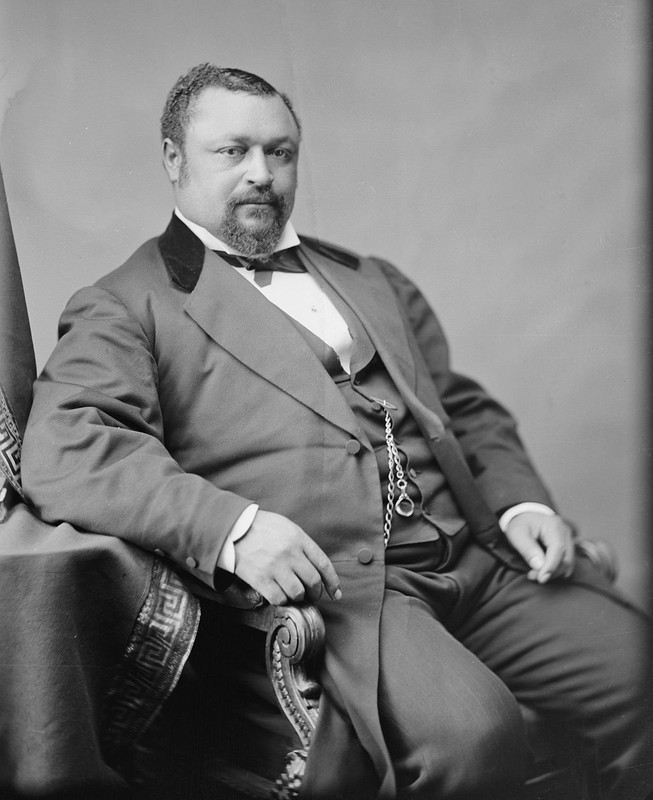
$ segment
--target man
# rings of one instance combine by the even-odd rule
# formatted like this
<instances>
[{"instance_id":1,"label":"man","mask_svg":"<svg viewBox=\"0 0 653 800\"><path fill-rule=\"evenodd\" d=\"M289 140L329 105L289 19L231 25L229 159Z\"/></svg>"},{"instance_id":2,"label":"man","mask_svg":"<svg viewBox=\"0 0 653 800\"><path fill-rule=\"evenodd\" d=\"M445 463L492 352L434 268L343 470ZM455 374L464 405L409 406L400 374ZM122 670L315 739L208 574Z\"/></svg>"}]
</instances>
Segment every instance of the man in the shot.
<instances>
[{"instance_id":1,"label":"man","mask_svg":"<svg viewBox=\"0 0 653 800\"><path fill-rule=\"evenodd\" d=\"M23 452L23 486L46 521L65 520L89 531L113 534L166 557L206 587L219 589L233 572L275 604L306 598L318 603L326 622L325 696L307 770L304 795L318 798L519 798L528 762L517 699L570 725L583 737L588 761L597 765L600 797L643 798L647 790L650 737L637 664L645 622L574 550L572 529L559 515L523 449L510 416L475 383L450 371L445 340L434 315L417 289L390 264L295 235L291 223L301 127L289 100L256 75L206 64L192 69L170 91L162 119L163 161L175 194L176 210L164 235L143 245L122 267L73 297L62 317L59 343L38 382Z\"/></svg>"}]
</instances>

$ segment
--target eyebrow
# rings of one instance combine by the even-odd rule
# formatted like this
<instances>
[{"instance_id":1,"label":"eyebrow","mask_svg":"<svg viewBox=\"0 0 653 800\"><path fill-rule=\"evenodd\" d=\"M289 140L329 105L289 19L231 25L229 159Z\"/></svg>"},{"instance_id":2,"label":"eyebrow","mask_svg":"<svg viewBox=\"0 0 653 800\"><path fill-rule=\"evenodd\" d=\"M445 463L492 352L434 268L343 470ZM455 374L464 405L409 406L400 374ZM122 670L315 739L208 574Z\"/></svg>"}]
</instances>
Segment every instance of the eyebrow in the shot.
<instances>
[{"instance_id":1,"label":"eyebrow","mask_svg":"<svg viewBox=\"0 0 653 800\"><path fill-rule=\"evenodd\" d=\"M251 137L240 135L227 134L215 138L212 141L216 143L221 142L230 142L243 145L250 145L254 141ZM271 146L285 144L289 144L295 146L299 144L298 139L286 135L282 136L274 137L264 143L268 146Z\"/></svg>"}]
</instances>

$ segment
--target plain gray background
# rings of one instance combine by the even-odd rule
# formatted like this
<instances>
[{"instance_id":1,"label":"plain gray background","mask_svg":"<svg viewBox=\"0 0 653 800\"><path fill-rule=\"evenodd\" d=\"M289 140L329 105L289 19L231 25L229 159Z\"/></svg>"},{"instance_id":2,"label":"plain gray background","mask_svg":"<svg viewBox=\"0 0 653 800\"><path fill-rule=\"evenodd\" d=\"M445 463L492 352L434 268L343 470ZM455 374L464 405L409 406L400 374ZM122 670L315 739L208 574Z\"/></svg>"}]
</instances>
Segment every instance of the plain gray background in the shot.
<instances>
[{"instance_id":1,"label":"plain gray background","mask_svg":"<svg viewBox=\"0 0 653 800\"><path fill-rule=\"evenodd\" d=\"M57 317L71 293L119 264L144 240L161 232L168 221L172 197L160 163L158 121L166 93L179 74L203 60L255 71L292 96L305 127L295 224L299 231L392 260L420 285L440 315L451 340L455 368L479 379L518 416L525 441L564 513L578 523L584 535L609 539L619 551L623 587L646 603L649 565L643 500L646 448L643 408L646 371L643 354L646 303L645 170L645 4L636 0L441 0L233 0L189 2L142 0L0 0L0 153L40 366L55 343Z\"/></svg>"}]
</instances>

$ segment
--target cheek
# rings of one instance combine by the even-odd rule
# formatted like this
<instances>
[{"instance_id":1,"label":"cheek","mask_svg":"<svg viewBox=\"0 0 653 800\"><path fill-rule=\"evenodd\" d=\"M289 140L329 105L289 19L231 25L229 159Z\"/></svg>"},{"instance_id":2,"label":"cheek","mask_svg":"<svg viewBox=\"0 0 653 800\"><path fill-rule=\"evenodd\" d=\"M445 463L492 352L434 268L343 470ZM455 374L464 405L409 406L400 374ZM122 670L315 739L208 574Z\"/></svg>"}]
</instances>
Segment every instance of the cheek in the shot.
<instances>
[{"instance_id":1,"label":"cheek","mask_svg":"<svg viewBox=\"0 0 653 800\"><path fill-rule=\"evenodd\" d=\"M235 189L235 182L224 179L222 176L218 177L213 176L204 179L197 187L198 193L203 199L206 204L215 208L223 206Z\"/></svg>"},{"instance_id":2,"label":"cheek","mask_svg":"<svg viewBox=\"0 0 653 800\"><path fill-rule=\"evenodd\" d=\"M293 200L297 185L297 173L296 168L292 170L284 171L281 175L277 176L276 187L278 192L283 193L286 198L290 203Z\"/></svg>"}]
</instances>

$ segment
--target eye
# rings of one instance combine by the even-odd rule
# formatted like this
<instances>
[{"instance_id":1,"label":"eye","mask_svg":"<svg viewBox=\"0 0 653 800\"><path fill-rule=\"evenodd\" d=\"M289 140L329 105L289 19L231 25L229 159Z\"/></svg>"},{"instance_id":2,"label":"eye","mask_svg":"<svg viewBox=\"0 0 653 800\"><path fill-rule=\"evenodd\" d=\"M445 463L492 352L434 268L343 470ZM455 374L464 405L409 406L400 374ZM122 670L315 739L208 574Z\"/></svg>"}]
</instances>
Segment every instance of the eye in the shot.
<instances>
[{"instance_id":1,"label":"eye","mask_svg":"<svg viewBox=\"0 0 653 800\"><path fill-rule=\"evenodd\" d=\"M230 146L228 147L224 147L217 151L219 155L224 156L228 158L235 159L243 156L245 150L241 147L235 146Z\"/></svg>"},{"instance_id":2,"label":"eye","mask_svg":"<svg viewBox=\"0 0 653 800\"><path fill-rule=\"evenodd\" d=\"M293 154L290 151L284 148L275 148L270 151L270 155L275 158L281 160L289 160Z\"/></svg>"}]
</instances>

